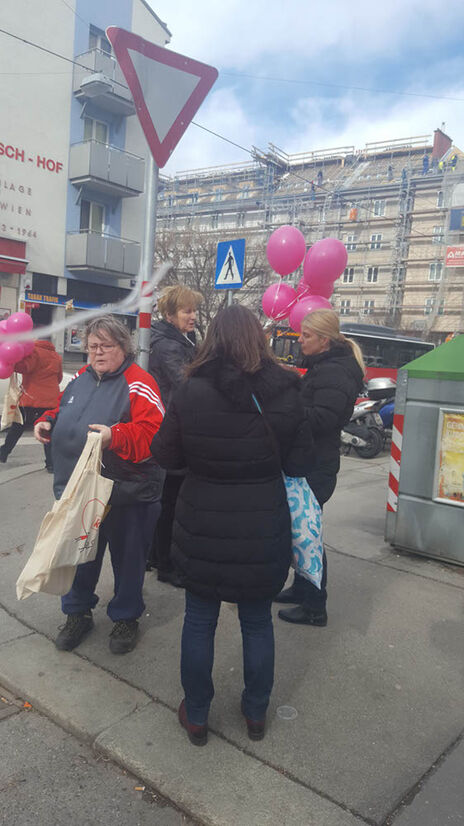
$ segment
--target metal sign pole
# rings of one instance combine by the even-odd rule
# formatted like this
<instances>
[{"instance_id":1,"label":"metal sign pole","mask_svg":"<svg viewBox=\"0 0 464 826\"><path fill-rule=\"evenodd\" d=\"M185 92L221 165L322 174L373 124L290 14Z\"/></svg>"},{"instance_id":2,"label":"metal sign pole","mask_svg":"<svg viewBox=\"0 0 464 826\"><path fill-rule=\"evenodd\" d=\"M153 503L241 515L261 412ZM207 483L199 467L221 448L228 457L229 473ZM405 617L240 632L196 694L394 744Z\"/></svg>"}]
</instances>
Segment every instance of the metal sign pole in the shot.
<instances>
[{"instance_id":1,"label":"metal sign pole","mask_svg":"<svg viewBox=\"0 0 464 826\"><path fill-rule=\"evenodd\" d=\"M227 293L227 307L228 307L232 306L233 302L233 290L228 290Z\"/></svg>"},{"instance_id":2,"label":"metal sign pole","mask_svg":"<svg viewBox=\"0 0 464 826\"><path fill-rule=\"evenodd\" d=\"M142 292L140 303L138 326L139 330L137 362L143 369L148 370L150 346L150 336L151 318L154 299L154 295L152 289L145 295L144 286L150 280L153 272L155 241L159 169L150 153L146 166L145 175L145 204L144 237L140 269Z\"/></svg>"}]
</instances>

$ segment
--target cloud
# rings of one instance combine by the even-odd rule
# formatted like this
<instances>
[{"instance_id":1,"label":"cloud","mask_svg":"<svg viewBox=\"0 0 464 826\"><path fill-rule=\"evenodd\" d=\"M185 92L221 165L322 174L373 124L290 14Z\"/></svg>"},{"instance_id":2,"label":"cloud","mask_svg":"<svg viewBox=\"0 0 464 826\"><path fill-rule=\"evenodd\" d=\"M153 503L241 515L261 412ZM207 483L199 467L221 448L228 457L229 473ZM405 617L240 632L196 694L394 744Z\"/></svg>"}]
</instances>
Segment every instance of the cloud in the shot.
<instances>
[{"instance_id":1,"label":"cloud","mask_svg":"<svg viewBox=\"0 0 464 826\"><path fill-rule=\"evenodd\" d=\"M293 0L284 4L275 0L255 0L251 3L243 0L226 0L220 4L215 0L200 0L193 7L190 0L176 0L175 5L169 0L151 0L154 9L166 21L173 35L172 48L223 68L230 67L242 68L266 60L292 56L312 62L322 57L328 49L357 61L365 55L373 56L384 49L391 55L400 48L410 48L417 44L423 49L436 50L437 40L455 36L459 28L458 22L464 20L464 10L459 0L450 0L446 5L446 14L436 0L391 0L387 3L372 4L372 0L326 0L324 5L306 0Z\"/></svg>"}]
</instances>

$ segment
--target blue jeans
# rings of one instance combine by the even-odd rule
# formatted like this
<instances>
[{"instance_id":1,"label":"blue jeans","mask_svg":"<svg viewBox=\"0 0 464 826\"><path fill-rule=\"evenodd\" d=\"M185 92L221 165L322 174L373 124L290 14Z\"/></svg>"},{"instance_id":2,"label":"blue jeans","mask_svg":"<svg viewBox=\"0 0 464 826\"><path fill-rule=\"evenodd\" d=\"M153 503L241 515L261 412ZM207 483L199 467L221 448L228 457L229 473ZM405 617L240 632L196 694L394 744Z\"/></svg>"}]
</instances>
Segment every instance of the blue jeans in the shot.
<instances>
[{"instance_id":1,"label":"blue jeans","mask_svg":"<svg viewBox=\"0 0 464 826\"><path fill-rule=\"evenodd\" d=\"M99 598L94 592L100 575L105 550L108 543L114 575L114 595L107 607L108 616L114 621L138 619L144 611L145 605L143 600L142 591L146 567L146 559L161 507L159 501L112 507L101 526L99 534L97 554L95 560L77 566L76 574L70 591L62 599L62 609L65 614L86 613L95 607Z\"/></svg>"},{"instance_id":2,"label":"blue jeans","mask_svg":"<svg viewBox=\"0 0 464 826\"><path fill-rule=\"evenodd\" d=\"M214 599L203 599L186 590L186 607L182 637L181 660L181 679L185 694L187 717L190 723L201 726L206 723L211 702L214 695L212 672L214 657L214 638L221 605L221 601ZM274 671L274 638L271 609L272 600L239 601L238 608L243 644L243 668L245 688L242 695L243 709L246 716L251 719L257 721L264 719L273 685Z\"/></svg>"}]
</instances>

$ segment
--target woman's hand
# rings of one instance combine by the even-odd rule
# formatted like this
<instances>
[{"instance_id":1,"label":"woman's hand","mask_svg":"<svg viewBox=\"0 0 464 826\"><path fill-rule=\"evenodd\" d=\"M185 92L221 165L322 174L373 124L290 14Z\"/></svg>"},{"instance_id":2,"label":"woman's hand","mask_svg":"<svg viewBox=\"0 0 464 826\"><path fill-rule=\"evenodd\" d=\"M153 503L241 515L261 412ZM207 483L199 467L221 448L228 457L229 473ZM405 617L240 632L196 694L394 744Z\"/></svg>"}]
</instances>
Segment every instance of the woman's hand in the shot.
<instances>
[{"instance_id":1,"label":"woman's hand","mask_svg":"<svg viewBox=\"0 0 464 826\"><path fill-rule=\"evenodd\" d=\"M51 423L47 421L42 421L35 424L34 429L34 436L40 443L45 444L49 444L51 440Z\"/></svg>"},{"instance_id":2,"label":"woman's hand","mask_svg":"<svg viewBox=\"0 0 464 826\"><path fill-rule=\"evenodd\" d=\"M97 424L90 424L89 427L90 430L93 430L101 433L102 437L102 448L104 449L110 445L112 440L112 433L111 428L105 425Z\"/></svg>"}]
</instances>

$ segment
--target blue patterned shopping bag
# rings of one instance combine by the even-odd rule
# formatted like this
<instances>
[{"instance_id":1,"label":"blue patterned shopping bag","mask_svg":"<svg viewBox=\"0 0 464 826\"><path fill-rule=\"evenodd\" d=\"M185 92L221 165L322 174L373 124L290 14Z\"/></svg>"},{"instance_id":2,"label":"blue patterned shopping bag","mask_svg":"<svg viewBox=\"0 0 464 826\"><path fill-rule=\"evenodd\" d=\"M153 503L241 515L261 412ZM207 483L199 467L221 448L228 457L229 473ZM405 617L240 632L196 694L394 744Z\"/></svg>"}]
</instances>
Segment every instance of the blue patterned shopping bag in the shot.
<instances>
[{"instance_id":1,"label":"blue patterned shopping bag","mask_svg":"<svg viewBox=\"0 0 464 826\"><path fill-rule=\"evenodd\" d=\"M322 529L322 512L315 496L305 478L287 476L282 474L286 490L292 525L292 548L293 560L292 564L296 572L319 588L321 587L323 550Z\"/></svg>"}]
</instances>

